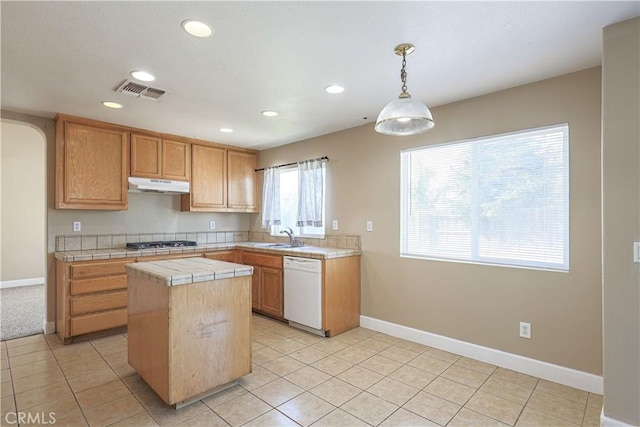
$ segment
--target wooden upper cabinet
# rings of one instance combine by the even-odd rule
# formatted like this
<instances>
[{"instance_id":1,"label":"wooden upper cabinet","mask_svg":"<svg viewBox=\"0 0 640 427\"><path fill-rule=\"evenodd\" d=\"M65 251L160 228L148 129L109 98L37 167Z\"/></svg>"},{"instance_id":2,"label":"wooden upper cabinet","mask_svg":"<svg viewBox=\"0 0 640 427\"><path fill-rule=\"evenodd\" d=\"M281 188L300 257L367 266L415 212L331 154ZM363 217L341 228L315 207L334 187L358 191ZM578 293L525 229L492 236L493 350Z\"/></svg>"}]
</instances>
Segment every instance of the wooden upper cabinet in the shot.
<instances>
[{"instance_id":1,"label":"wooden upper cabinet","mask_svg":"<svg viewBox=\"0 0 640 427\"><path fill-rule=\"evenodd\" d=\"M193 144L191 148L191 183L190 194L182 196L181 211L235 212L256 212L256 178L255 169L257 162L257 156L256 152L228 150L221 147Z\"/></svg>"},{"instance_id":2,"label":"wooden upper cabinet","mask_svg":"<svg viewBox=\"0 0 640 427\"><path fill-rule=\"evenodd\" d=\"M161 169L162 161L162 140L161 138L131 133L131 176L153 178L160 178L162 173Z\"/></svg>"},{"instance_id":3,"label":"wooden upper cabinet","mask_svg":"<svg viewBox=\"0 0 640 427\"><path fill-rule=\"evenodd\" d=\"M190 194L182 196L182 202L181 209L184 211L213 211L226 208L227 191L227 161L226 150L218 147L199 145L194 144L191 148L192 154L192 169L190 190Z\"/></svg>"},{"instance_id":4,"label":"wooden upper cabinet","mask_svg":"<svg viewBox=\"0 0 640 427\"><path fill-rule=\"evenodd\" d=\"M234 210L241 211L256 212L256 175L255 170L257 163L257 155L254 153L243 152L228 150L228 200L227 207Z\"/></svg>"},{"instance_id":5,"label":"wooden upper cabinet","mask_svg":"<svg viewBox=\"0 0 640 427\"><path fill-rule=\"evenodd\" d=\"M56 175L56 190L55 208L62 209L126 210L128 206L127 180L128 144L128 132L115 126L62 116L57 116L56 121L56 146L55 153Z\"/></svg>"},{"instance_id":6,"label":"wooden upper cabinet","mask_svg":"<svg viewBox=\"0 0 640 427\"><path fill-rule=\"evenodd\" d=\"M191 172L191 144L183 142L164 139L162 147L162 165L163 177L167 179L189 181Z\"/></svg>"},{"instance_id":7,"label":"wooden upper cabinet","mask_svg":"<svg viewBox=\"0 0 640 427\"><path fill-rule=\"evenodd\" d=\"M190 181L190 193L181 196L181 211L222 212L257 213L256 179L257 151L212 144L199 140L174 136L59 114L56 118L56 193L55 208L64 209L125 210L128 206L128 176L183 181Z\"/></svg>"},{"instance_id":8,"label":"wooden upper cabinet","mask_svg":"<svg viewBox=\"0 0 640 427\"><path fill-rule=\"evenodd\" d=\"M191 162L190 144L183 142L164 139L154 136L132 133L131 136L131 176L153 178L162 178L166 179L188 181L190 176Z\"/></svg>"}]
</instances>

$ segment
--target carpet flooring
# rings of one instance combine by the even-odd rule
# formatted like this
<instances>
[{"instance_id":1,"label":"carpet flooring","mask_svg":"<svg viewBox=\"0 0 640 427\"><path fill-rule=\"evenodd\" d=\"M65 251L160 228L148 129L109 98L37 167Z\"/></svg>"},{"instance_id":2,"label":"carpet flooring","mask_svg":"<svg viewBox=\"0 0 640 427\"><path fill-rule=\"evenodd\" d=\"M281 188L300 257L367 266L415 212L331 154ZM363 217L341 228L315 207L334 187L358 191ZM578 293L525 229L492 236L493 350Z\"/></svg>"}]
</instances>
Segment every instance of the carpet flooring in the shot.
<instances>
[{"instance_id":1,"label":"carpet flooring","mask_svg":"<svg viewBox=\"0 0 640 427\"><path fill-rule=\"evenodd\" d=\"M0 289L0 341L37 334L43 333L43 324L45 317L45 294L44 285L34 285L21 287Z\"/></svg>"}]
</instances>

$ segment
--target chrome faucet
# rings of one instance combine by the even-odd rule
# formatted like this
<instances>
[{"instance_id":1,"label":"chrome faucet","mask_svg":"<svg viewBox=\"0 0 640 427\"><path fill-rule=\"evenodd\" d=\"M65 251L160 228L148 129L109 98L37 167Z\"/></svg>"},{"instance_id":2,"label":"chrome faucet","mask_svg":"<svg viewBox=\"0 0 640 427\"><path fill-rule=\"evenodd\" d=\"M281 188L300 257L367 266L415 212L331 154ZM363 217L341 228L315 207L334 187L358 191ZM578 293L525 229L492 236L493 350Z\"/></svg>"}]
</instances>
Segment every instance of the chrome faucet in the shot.
<instances>
[{"instance_id":1,"label":"chrome faucet","mask_svg":"<svg viewBox=\"0 0 640 427\"><path fill-rule=\"evenodd\" d=\"M280 234L287 234L289 237L290 242L290 246L294 247L295 238L293 230L289 227L288 227L285 229L280 231Z\"/></svg>"}]
</instances>

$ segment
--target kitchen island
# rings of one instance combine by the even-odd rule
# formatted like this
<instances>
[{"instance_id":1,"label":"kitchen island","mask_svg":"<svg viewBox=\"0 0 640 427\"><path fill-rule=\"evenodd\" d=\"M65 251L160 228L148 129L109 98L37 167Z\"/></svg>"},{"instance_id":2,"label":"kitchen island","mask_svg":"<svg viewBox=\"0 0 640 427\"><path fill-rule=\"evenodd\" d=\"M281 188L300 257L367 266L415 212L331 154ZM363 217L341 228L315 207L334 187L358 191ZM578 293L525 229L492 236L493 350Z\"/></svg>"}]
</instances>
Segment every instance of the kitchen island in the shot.
<instances>
[{"instance_id":1,"label":"kitchen island","mask_svg":"<svg viewBox=\"0 0 640 427\"><path fill-rule=\"evenodd\" d=\"M249 266L201 258L180 259L127 264L128 298L128 362L159 396L168 404L174 405L178 408L235 384L239 378L251 372L251 287L253 268Z\"/></svg>"}]
</instances>

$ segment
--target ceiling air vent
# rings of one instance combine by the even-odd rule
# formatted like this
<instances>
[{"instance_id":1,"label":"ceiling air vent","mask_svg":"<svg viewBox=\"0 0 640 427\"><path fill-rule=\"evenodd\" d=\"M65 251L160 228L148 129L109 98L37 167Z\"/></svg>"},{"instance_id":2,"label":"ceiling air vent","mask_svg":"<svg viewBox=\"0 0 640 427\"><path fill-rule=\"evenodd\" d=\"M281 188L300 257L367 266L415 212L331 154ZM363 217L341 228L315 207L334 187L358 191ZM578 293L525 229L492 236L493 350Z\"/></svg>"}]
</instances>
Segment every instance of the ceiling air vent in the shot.
<instances>
[{"instance_id":1,"label":"ceiling air vent","mask_svg":"<svg viewBox=\"0 0 640 427\"><path fill-rule=\"evenodd\" d=\"M136 97L140 97L153 100L156 100L162 96L166 91L159 89L150 87L129 81L130 80L125 80L114 90L118 93L121 93L129 96Z\"/></svg>"}]
</instances>

